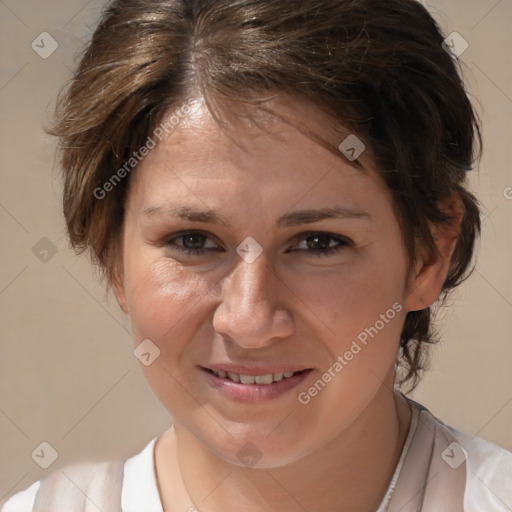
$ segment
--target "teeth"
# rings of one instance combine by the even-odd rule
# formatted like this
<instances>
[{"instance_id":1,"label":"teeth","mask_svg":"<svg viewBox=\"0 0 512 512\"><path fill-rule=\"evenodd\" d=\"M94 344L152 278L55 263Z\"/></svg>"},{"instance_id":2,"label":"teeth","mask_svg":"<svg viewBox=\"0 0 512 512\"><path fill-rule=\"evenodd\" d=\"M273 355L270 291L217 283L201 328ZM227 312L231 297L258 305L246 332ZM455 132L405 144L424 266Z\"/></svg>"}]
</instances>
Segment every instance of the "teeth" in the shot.
<instances>
[{"instance_id":1,"label":"teeth","mask_svg":"<svg viewBox=\"0 0 512 512\"><path fill-rule=\"evenodd\" d=\"M229 372L228 371L228 376L232 381L236 382L240 382L240 375L235 373Z\"/></svg>"},{"instance_id":2,"label":"teeth","mask_svg":"<svg viewBox=\"0 0 512 512\"><path fill-rule=\"evenodd\" d=\"M254 384L255 382L255 376L249 376L240 374L240 382L243 384Z\"/></svg>"},{"instance_id":3,"label":"teeth","mask_svg":"<svg viewBox=\"0 0 512 512\"><path fill-rule=\"evenodd\" d=\"M218 371L214 371L215 375L221 378L228 378L234 382L239 383L245 384L249 385L254 384L266 385L271 384L274 382L278 382L284 379L291 377L298 372L280 372L272 374L269 374L254 376L239 374L231 372L227 372L220 370Z\"/></svg>"},{"instance_id":4,"label":"teeth","mask_svg":"<svg viewBox=\"0 0 512 512\"><path fill-rule=\"evenodd\" d=\"M257 376L255 378L255 382L258 384L271 384L273 381L273 374L269 374L265 375Z\"/></svg>"}]
</instances>

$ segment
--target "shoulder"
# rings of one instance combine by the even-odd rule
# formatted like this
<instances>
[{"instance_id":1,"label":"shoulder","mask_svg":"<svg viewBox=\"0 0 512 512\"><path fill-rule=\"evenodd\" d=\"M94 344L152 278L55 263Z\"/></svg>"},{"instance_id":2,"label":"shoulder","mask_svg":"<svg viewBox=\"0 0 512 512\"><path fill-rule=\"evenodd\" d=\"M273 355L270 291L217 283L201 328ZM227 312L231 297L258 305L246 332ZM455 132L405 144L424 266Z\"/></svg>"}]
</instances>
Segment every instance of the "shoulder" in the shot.
<instances>
[{"instance_id":1,"label":"shoulder","mask_svg":"<svg viewBox=\"0 0 512 512\"><path fill-rule=\"evenodd\" d=\"M105 512L112 510L118 511L121 507L121 502L128 500L132 502L135 497L143 500L149 496L153 501L158 498L158 494L152 461L154 443L157 439L153 439L143 450L134 456L124 461L116 461L74 464L55 471L9 499L2 508L1 512L36 512L40 510L65 510L69 512L81 511L87 509L87 502L93 502ZM153 507L147 512L161 511ZM136 510L129 506L126 510Z\"/></svg>"},{"instance_id":2,"label":"shoulder","mask_svg":"<svg viewBox=\"0 0 512 512\"><path fill-rule=\"evenodd\" d=\"M32 511L36 495L40 487L41 481L37 481L30 486L26 489L16 494L9 499L2 508L2 512L27 512Z\"/></svg>"},{"instance_id":3,"label":"shoulder","mask_svg":"<svg viewBox=\"0 0 512 512\"><path fill-rule=\"evenodd\" d=\"M497 511L512 511L512 453L486 440L463 433L451 427L447 427L463 450L463 455L466 459L467 477L465 500L465 511L470 512L475 512L483 509ZM476 508L477 503L479 508Z\"/></svg>"},{"instance_id":4,"label":"shoulder","mask_svg":"<svg viewBox=\"0 0 512 512\"><path fill-rule=\"evenodd\" d=\"M421 405L423 418L427 418L436 425L436 431L446 434L443 438L446 445L441 454L443 461L443 466L448 472L465 464L466 479L464 497L464 512L480 512L484 510L491 510L497 512L509 512L512 508L512 452L483 439L460 431L446 424Z\"/></svg>"},{"instance_id":5,"label":"shoulder","mask_svg":"<svg viewBox=\"0 0 512 512\"><path fill-rule=\"evenodd\" d=\"M72 512L83 510L87 502L103 503L107 509L116 501L116 490L120 500L120 495L123 473L123 462L119 461L111 462L87 463L69 465L55 471L9 499L2 508L2 512L27 512L43 510L65 510Z\"/></svg>"}]
</instances>

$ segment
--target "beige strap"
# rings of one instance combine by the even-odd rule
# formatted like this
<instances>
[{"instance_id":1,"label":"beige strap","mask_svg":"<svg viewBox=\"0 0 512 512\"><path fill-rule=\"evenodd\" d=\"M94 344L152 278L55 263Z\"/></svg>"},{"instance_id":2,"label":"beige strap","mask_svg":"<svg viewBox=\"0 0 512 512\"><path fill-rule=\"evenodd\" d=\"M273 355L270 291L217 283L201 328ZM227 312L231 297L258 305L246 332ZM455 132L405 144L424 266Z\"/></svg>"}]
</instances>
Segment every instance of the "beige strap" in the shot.
<instances>
[{"instance_id":1,"label":"beige strap","mask_svg":"<svg viewBox=\"0 0 512 512\"><path fill-rule=\"evenodd\" d=\"M34 502L33 512L121 512L121 500L124 462L106 462L75 465L62 468L42 480Z\"/></svg>"},{"instance_id":2,"label":"beige strap","mask_svg":"<svg viewBox=\"0 0 512 512\"><path fill-rule=\"evenodd\" d=\"M458 445L455 438L448 428L436 420L427 410L423 409L420 413L416 432L400 474L395 491L388 508L389 512L437 512L447 510L451 512L463 512L466 481L466 462L462 463L456 467L451 467L449 462L456 466L450 458L460 454L453 453L450 447L454 442L457 446L452 447L457 452Z\"/></svg>"}]
</instances>

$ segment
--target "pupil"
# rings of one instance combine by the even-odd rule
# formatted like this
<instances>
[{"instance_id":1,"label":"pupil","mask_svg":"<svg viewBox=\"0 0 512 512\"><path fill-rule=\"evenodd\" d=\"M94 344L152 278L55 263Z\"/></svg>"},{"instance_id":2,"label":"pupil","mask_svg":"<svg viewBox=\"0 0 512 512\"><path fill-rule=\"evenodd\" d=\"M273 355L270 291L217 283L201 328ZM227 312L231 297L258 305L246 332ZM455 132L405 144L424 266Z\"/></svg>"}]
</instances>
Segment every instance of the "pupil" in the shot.
<instances>
[{"instance_id":1,"label":"pupil","mask_svg":"<svg viewBox=\"0 0 512 512\"><path fill-rule=\"evenodd\" d=\"M204 242L204 236L199 234L187 234L189 235L184 235L183 239L183 243L185 247L190 248L201 248Z\"/></svg>"},{"instance_id":2,"label":"pupil","mask_svg":"<svg viewBox=\"0 0 512 512\"><path fill-rule=\"evenodd\" d=\"M329 237L324 235L314 235L316 236L312 236L308 237L308 239L307 244L309 249L318 249L323 250L328 248L329 246Z\"/></svg>"}]
</instances>

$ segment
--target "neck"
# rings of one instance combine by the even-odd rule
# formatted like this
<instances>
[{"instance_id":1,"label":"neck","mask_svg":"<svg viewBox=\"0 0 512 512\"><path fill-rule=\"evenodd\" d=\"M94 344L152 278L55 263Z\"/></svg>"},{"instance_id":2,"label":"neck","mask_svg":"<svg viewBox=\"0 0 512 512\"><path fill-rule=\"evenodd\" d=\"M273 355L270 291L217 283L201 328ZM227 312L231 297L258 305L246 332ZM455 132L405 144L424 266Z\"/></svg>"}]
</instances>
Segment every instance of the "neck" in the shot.
<instances>
[{"instance_id":1,"label":"neck","mask_svg":"<svg viewBox=\"0 0 512 512\"><path fill-rule=\"evenodd\" d=\"M181 424L177 423L168 434L175 437L162 442L156 459L163 504L166 512L178 511L177 502L181 503L181 510L197 510L201 512L215 512L235 507L239 512L263 512L315 510L315 512L332 512L338 510L363 512L376 511L383 498L399 459L407 434L411 416L409 408L402 398L383 386L366 409L348 428L322 447L309 455L289 465L268 469L248 468L233 464L219 457L201 443ZM181 483L181 492L176 489Z\"/></svg>"}]
</instances>

